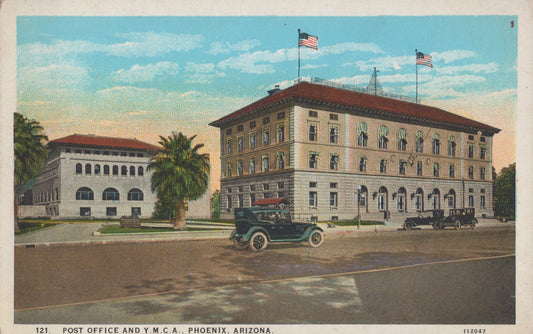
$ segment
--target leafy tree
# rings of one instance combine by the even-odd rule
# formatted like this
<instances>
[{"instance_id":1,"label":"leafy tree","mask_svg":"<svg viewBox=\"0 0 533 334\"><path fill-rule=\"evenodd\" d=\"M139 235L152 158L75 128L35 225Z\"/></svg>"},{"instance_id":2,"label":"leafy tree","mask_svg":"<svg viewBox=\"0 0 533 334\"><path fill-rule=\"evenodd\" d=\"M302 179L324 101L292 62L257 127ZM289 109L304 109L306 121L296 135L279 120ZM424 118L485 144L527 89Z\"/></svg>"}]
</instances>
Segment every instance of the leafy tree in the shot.
<instances>
[{"instance_id":1,"label":"leafy tree","mask_svg":"<svg viewBox=\"0 0 533 334\"><path fill-rule=\"evenodd\" d=\"M496 177L494 185L494 208L496 216L508 217L514 220L516 207L516 163L514 163L503 169Z\"/></svg>"},{"instance_id":2,"label":"leafy tree","mask_svg":"<svg viewBox=\"0 0 533 334\"><path fill-rule=\"evenodd\" d=\"M211 196L210 203L211 213L211 217L215 219L219 219L220 217L220 190L216 190Z\"/></svg>"},{"instance_id":3,"label":"leafy tree","mask_svg":"<svg viewBox=\"0 0 533 334\"><path fill-rule=\"evenodd\" d=\"M192 142L196 136L188 138L181 133L174 132L169 137L160 136L160 144L162 148L151 160L148 169L153 172L151 179L152 183L152 190L157 192L159 203L158 203L161 213L168 213L171 222L175 229L185 229L185 220L186 202L190 200L195 200L199 198L204 194L208 187L208 181L210 169L209 158L208 154L201 154L198 152L204 145L199 143L193 147Z\"/></svg>"},{"instance_id":4,"label":"leafy tree","mask_svg":"<svg viewBox=\"0 0 533 334\"><path fill-rule=\"evenodd\" d=\"M17 193L19 189L32 179L38 176L45 166L48 156L48 151L45 145L48 138L43 132L43 127L36 121L28 118L19 113L14 113L14 183L15 207L16 217L18 214L18 208ZM15 222L16 223L18 216Z\"/></svg>"}]
</instances>

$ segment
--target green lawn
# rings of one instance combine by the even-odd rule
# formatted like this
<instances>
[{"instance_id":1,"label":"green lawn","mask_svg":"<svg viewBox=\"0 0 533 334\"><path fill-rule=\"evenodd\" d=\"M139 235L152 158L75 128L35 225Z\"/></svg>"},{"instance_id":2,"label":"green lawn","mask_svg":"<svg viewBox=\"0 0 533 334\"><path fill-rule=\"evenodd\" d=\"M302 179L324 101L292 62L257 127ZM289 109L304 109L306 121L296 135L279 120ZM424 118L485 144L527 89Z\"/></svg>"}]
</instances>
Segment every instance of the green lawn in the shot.
<instances>
[{"instance_id":1,"label":"green lawn","mask_svg":"<svg viewBox=\"0 0 533 334\"><path fill-rule=\"evenodd\" d=\"M118 225L111 225L103 228L98 231L102 234L111 234L134 233L156 233L167 232L200 231L208 231L219 230L217 229L192 228L188 227L186 230L178 231L172 228L162 227L152 227L130 228L123 228Z\"/></svg>"},{"instance_id":2,"label":"green lawn","mask_svg":"<svg viewBox=\"0 0 533 334\"><path fill-rule=\"evenodd\" d=\"M329 222L335 225L342 226L356 226L358 225L358 221L356 220L349 220L345 221L337 221ZM379 221L371 221L361 220L360 223L361 226L367 226L380 225L384 225L384 223Z\"/></svg>"}]
</instances>

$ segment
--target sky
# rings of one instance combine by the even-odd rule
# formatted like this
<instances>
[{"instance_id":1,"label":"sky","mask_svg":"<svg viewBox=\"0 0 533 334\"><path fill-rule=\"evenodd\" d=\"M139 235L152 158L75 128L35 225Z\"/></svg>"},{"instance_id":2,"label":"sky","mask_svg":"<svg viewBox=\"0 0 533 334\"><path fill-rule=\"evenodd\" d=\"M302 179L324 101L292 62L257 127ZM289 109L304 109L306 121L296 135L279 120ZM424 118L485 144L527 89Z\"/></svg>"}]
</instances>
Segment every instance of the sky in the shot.
<instances>
[{"instance_id":1,"label":"sky","mask_svg":"<svg viewBox=\"0 0 533 334\"><path fill-rule=\"evenodd\" d=\"M16 20L17 44L17 111L40 122L51 140L75 133L134 138L153 144L174 131L197 136L194 142L206 144L203 152L211 154L212 174L212 190L218 189L220 176L219 131L207 124L264 97L276 84L284 88L293 84L298 74L298 29L318 37L318 50L300 48L301 77L320 78L365 89L375 66L378 71L378 79L385 92L415 97L416 83L415 49L432 56L433 68L418 65L418 95L422 104L438 107L501 129L494 139L493 164L497 171L515 161L516 148L518 28L518 16L380 16L358 17L236 16L230 17L210 16L157 17L141 16L78 17L72 16L18 16Z\"/></svg>"}]
</instances>

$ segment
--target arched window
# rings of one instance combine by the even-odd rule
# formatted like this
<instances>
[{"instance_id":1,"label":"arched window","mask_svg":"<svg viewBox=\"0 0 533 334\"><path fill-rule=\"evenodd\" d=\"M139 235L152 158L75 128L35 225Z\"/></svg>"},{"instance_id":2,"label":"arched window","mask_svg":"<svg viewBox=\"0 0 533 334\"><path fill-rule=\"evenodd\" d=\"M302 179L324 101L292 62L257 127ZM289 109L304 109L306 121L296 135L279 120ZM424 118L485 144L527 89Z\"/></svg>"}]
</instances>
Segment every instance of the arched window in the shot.
<instances>
[{"instance_id":1,"label":"arched window","mask_svg":"<svg viewBox=\"0 0 533 334\"><path fill-rule=\"evenodd\" d=\"M139 166L137 171L137 175L139 176L143 176L144 174L144 170L142 166Z\"/></svg>"},{"instance_id":2,"label":"arched window","mask_svg":"<svg viewBox=\"0 0 533 334\"><path fill-rule=\"evenodd\" d=\"M82 174L83 168L81 163L77 163L75 168L76 172L76 174Z\"/></svg>"},{"instance_id":3,"label":"arched window","mask_svg":"<svg viewBox=\"0 0 533 334\"><path fill-rule=\"evenodd\" d=\"M407 143L407 133L405 129L404 128L400 128L398 132L398 150L401 151L406 151Z\"/></svg>"},{"instance_id":4,"label":"arched window","mask_svg":"<svg viewBox=\"0 0 533 334\"><path fill-rule=\"evenodd\" d=\"M452 157L456 156L456 144L454 139L452 138L451 137L448 143L448 154L451 158Z\"/></svg>"},{"instance_id":5,"label":"arched window","mask_svg":"<svg viewBox=\"0 0 533 334\"><path fill-rule=\"evenodd\" d=\"M398 191L396 197L397 202L397 206L398 212L405 212L406 210L406 190L404 187L400 187Z\"/></svg>"},{"instance_id":6,"label":"arched window","mask_svg":"<svg viewBox=\"0 0 533 334\"><path fill-rule=\"evenodd\" d=\"M128 172L128 170L127 166L122 166L121 169L121 175L123 176L127 176Z\"/></svg>"},{"instance_id":7,"label":"arched window","mask_svg":"<svg viewBox=\"0 0 533 334\"><path fill-rule=\"evenodd\" d=\"M107 200L118 201L119 199L119 192L114 188L108 188L104 190L102 198L103 200Z\"/></svg>"},{"instance_id":8,"label":"arched window","mask_svg":"<svg viewBox=\"0 0 533 334\"><path fill-rule=\"evenodd\" d=\"M118 175L118 173L119 169L117 165L113 165L113 175Z\"/></svg>"},{"instance_id":9,"label":"arched window","mask_svg":"<svg viewBox=\"0 0 533 334\"><path fill-rule=\"evenodd\" d=\"M92 190L90 188L86 187L81 187L83 188L79 188L76 193L76 200L94 200L94 194Z\"/></svg>"},{"instance_id":10,"label":"arched window","mask_svg":"<svg viewBox=\"0 0 533 334\"><path fill-rule=\"evenodd\" d=\"M456 206L456 200L455 202L456 195L454 190L452 189L451 188L446 196L448 204L448 208L455 208Z\"/></svg>"},{"instance_id":11,"label":"arched window","mask_svg":"<svg viewBox=\"0 0 533 334\"><path fill-rule=\"evenodd\" d=\"M358 141L358 146L366 147L367 145L368 140L367 129L367 124L363 122L361 123L359 123L357 127Z\"/></svg>"},{"instance_id":12,"label":"arched window","mask_svg":"<svg viewBox=\"0 0 533 334\"><path fill-rule=\"evenodd\" d=\"M429 198L431 202L431 207L433 210L437 210L440 209L440 193L439 189L435 188L431 194L430 193Z\"/></svg>"},{"instance_id":13,"label":"arched window","mask_svg":"<svg viewBox=\"0 0 533 334\"><path fill-rule=\"evenodd\" d=\"M86 164L85 167L85 174L89 175L92 174L92 166L90 164Z\"/></svg>"},{"instance_id":14,"label":"arched window","mask_svg":"<svg viewBox=\"0 0 533 334\"><path fill-rule=\"evenodd\" d=\"M383 125L382 124L378 130L378 144L380 149L387 149L388 140L387 135L388 137L389 129L385 126Z\"/></svg>"},{"instance_id":15,"label":"arched window","mask_svg":"<svg viewBox=\"0 0 533 334\"><path fill-rule=\"evenodd\" d=\"M143 201L144 197L143 192L139 189L135 188L133 189L132 189L128 192L127 199L130 201Z\"/></svg>"},{"instance_id":16,"label":"arched window","mask_svg":"<svg viewBox=\"0 0 533 334\"><path fill-rule=\"evenodd\" d=\"M129 171L130 175L131 176L135 176L135 167L133 166L130 167L130 173Z\"/></svg>"},{"instance_id":17,"label":"arched window","mask_svg":"<svg viewBox=\"0 0 533 334\"><path fill-rule=\"evenodd\" d=\"M101 171L101 166L98 164L96 164L94 169L94 173L95 175L99 175Z\"/></svg>"},{"instance_id":18,"label":"arched window","mask_svg":"<svg viewBox=\"0 0 533 334\"><path fill-rule=\"evenodd\" d=\"M109 165L104 165L104 175L109 175L110 173L110 169Z\"/></svg>"}]
</instances>

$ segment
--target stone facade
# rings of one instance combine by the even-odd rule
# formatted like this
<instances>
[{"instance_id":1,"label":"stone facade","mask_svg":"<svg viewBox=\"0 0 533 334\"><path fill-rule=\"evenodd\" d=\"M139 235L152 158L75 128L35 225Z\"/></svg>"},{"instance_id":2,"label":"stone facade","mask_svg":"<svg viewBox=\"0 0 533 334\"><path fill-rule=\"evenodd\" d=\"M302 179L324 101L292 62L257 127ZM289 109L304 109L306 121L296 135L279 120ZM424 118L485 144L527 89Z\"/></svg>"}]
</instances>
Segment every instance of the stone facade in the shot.
<instances>
[{"instance_id":1,"label":"stone facade","mask_svg":"<svg viewBox=\"0 0 533 334\"><path fill-rule=\"evenodd\" d=\"M285 197L293 203L290 208L295 219L300 221L353 219L359 214L362 219L385 219L400 220L420 210L474 207L478 216L492 216L492 138L498 129L432 107L330 87L307 83L300 83L256 102L211 124L220 128L222 176L221 183L221 202L223 216L230 218L234 207L251 205L252 201L267 197Z\"/></svg>"},{"instance_id":2,"label":"stone facade","mask_svg":"<svg viewBox=\"0 0 533 334\"><path fill-rule=\"evenodd\" d=\"M90 136L74 135L49 142L50 153L46 168L36 181L32 190L32 202L34 206L43 207L46 215L54 219L90 218L99 219L115 219L125 216L135 215L145 218L152 216L157 197L151 190L151 174L147 169L151 157L159 148L136 140ZM188 204L188 218L208 218L210 214L209 207L209 193L201 199Z\"/></svg>"}]
</instances>

